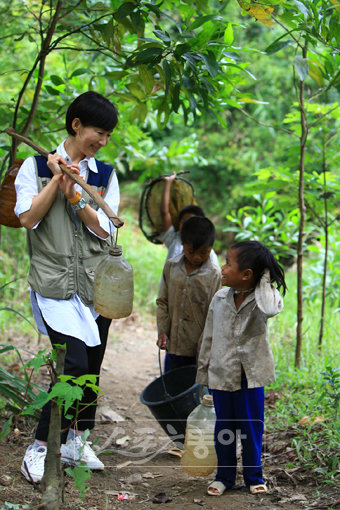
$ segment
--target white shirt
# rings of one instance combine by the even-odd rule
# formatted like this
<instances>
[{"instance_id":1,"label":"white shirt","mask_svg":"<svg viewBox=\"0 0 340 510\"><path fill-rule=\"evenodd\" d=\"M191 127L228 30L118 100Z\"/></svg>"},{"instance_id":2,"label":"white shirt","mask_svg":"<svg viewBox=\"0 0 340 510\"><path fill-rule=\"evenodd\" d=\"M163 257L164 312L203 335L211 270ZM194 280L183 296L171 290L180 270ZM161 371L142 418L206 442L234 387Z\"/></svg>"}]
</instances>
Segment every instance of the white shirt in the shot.
<instances>
[{"instance_id":1,"label":"white shirt","mask_svg":"<svg viewBox=\"0 0 340 510\"><path fill-rule=\"evenodd\" d=\"M70 300L59 300L43 297L31 290L31 299L33 315L39 330L42 334L47 334L42 317L52 329L66 335L72 336L83 341L89 346L101 345L97 325L95 321L98 315L94 310L93 306L86 306L76 293ZM15 187L17 195L17 199L14 211L17 216L29 210L32 204L32 199L39 193L34 160L31 156L25 160L18 173L15 182ZM117 214L120 198L118 180L115 173L110 182L105 199L111 209ZM91 171L98 173L95 158L84 158L79 164L81 178L86 178L87 168ZM99 209L97 213L99 223L101 228L112 235L114 227L103 211ZM57 153L63 157L68 164L73 163L65 150L64 141L57 147ZM81 191L82 187L75 183L75 191ZM39 222L32 228L37 228Z\"/></svg>"}]
</instances>

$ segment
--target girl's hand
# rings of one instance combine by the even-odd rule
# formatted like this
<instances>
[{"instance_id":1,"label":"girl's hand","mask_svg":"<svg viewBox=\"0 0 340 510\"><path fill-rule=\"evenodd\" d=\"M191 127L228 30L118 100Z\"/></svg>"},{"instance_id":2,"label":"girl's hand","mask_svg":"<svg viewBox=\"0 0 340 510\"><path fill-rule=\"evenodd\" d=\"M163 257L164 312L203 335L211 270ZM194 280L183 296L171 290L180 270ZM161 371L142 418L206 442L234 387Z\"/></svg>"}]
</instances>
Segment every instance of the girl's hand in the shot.
<instances>
[{"instance_id":1,"label":"girl's hand","mask_svg":"<svg viewBox=\"0 0 340 510\"><path fill-rule=\"evenodd\" d=\"M167 343L168 339L166 334L165 333L161 333L157 341L157 346L161 349L163 350L167 348Z\"/></svg>"}]
</instances>

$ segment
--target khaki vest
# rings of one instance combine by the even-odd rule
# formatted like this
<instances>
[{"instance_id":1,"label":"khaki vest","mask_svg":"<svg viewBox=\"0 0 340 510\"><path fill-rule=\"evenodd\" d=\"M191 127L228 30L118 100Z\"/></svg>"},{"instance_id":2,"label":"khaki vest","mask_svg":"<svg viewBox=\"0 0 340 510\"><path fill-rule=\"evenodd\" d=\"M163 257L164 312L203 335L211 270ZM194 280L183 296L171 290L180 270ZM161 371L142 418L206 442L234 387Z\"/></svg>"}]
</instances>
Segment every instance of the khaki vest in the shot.
<instances>
[{"instance_id":1,"label":"khaki vest","mask_svg":"<svg viewBox=\"0 0 340 510\"><path fill-rule=\"evenodd\" d=\"M93 285L95 269L98 264L107 253L110 245L110 240L103 240L92 234L80 220L61 191L59 190L53 204L36 229L28 230L28 249L31 262L28 281L32 289L43 297L57 299L70 299L76 292L84 304L89 305L93 304ZM49 177L39 177L37 172L38 192L50 181ZM82 196L92 208L97 209L99 208L84 190ZM108 187L103 192L104 199ZM85 180L88 181L88 172ZM110 180L114 174L113 169Z\"/></svg>"}]
</instances>

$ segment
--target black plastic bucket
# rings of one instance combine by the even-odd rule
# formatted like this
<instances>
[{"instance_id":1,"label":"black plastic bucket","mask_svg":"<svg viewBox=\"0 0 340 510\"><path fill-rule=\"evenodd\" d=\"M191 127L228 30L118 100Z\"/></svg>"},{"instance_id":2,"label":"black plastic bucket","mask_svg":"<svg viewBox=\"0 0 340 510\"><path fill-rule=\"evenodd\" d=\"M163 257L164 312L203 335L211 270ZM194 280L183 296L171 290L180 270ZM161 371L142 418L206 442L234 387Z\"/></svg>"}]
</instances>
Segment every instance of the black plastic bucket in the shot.
<instances>
[{"instance_id":1,"label":"black plastic bucket","mask_svg":"<svg viewBox=\"0 0 340 510\"><path fill-rule=\"evenodd\" d=\"M146 405L163 429L178 447L182 448L184 443L186 423L187 418L193 409L200 404L200 400L201 386L195 382L196 374L196 367L192 365L177 368L165 373L150 383L143 391L140 396L141 402Z\"/></svg>"}]
</instances>

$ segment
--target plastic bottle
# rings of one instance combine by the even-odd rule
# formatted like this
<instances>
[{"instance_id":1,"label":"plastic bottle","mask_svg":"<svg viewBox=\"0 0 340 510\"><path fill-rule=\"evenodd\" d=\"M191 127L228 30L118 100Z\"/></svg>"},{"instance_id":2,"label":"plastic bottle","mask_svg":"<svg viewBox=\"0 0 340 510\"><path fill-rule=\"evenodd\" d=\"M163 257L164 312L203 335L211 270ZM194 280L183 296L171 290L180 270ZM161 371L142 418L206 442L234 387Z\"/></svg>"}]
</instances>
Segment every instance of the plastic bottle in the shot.
<instances>
[{"instance_id":1,"label":"plastic bottle","mask_svg":"<svg viewBox=\"0 0 340 510\"><path fill-rule=\"evenodd\" d=\"M117 245L110 249L109 253L97 266L94 277L94 308L96 312L107 318L117 319L129 316L132 313L134 288L133 281L133 271L131 265L122 257L122 247Z\"/></svg>"},{"instance_id":2,"label":"plastic bottle","mask_svg":"<svg viewBox=\"0 0 340 510\"><path fill-rule=\"evenodd\" d=\"M217 465L217 459L214 444L214 431L216 419L212 396L210 395L204 395L200 405L195 408L188 417L187 421L183 456L182 454L181 463L184 471L191 475L198 476L207 476L213 472Z\"/></svg>"}]
</instances>

